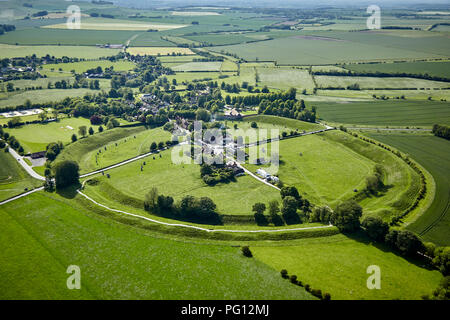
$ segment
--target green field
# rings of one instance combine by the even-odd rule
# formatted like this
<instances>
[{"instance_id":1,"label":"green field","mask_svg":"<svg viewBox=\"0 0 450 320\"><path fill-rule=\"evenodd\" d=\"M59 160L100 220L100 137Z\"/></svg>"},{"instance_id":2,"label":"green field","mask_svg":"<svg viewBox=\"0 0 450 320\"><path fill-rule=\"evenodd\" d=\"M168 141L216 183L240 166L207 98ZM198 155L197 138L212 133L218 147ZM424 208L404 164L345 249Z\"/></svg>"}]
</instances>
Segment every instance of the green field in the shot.
<instances>
[{"instance_id":1,"label":"green field","mask_svg":"<svg viewBox=\"0 0 450 320\"><path fill-rule=\"evenodd\" d=\"M218 52L222 51L234 53L248 61L276 61L280 64L313 65L341 63L355 61L379 61L389 59L398 59L439 58L446 57L450 46L443 36L401 37L391 33L361 32L342 32L312 31L303 35L298 35L291 37L253 43L213 47L212 50Z\"/></svg>"},{"instance_id":2,"label":"green field","mask_svg":"<svg viewBox=\"0 0 450 320\"><path fill-rule=\"evenodd\" d=\"M180 64L173 67L171 67L171 69L177 72L197 72L214 71L218 72L221 71L222 62L218 61L219 62L192 62Z\"/></svg>"},{"instance_id":3,"label":"green field","mask_svg":"<svg viewBox=\"0 0 450 320\"><path fill-rule=\"evenodd\" d=\"M67 143L71 142L71 137L74 133L79 137L78 130L80 126L92 127L96 133L99 126L91 125L89 119L81 118L64 118L55 123L55 121L43 124L34 124L26 125L16 128L5 130L10 133L10 135L15 136L24 148L26 152L33 152L44 151L47 145L52 142L62 141L63 143Z\"/></svg>"},{"instance_id":4,"label":"green field","mask_svg":"<svg viewBox=\"0 0 450 320\"><path fill-rule=\"evenodd\" d=\"M335 103L331 102L325 103L318 102L313 104L317 106L319 117L325 121L337 123L344 123L350 125L391 126L421 126L430 127L435 123L450 124L450 105L446 102L424 101L426 102L408 101L384 101L382 102L365 102Z\"/></svg>"},{"instance_id":5,"label":"green field","mask_svg":"<svg viewBox=\"0 0 450 320\"><path fill-rule=\"evenodd\" d=\"M397 89L404 88L408 89L433 88L450 88L450 83L444 82L425 80L413 78L399 78L391 77L387 78L365 77L350 77L346 76L342 77L338 76L315 76L315 79L319 88L338 87L346 88L353 84L358 84L361 89L384 88L391 89Z\"/></svg>"},{"instance_id":6,"label":"green field","mask_svg":"<svg viewBox=\"0 0 450 320\"><path fill-rule=\"evenodd\" d=\"M95 187L102 195L107 195L113 191L122 195L115 196L116 200L126 203L128 198L134 198L141 202L152 187L157 187L160 194L169 195L180 201L185 195L194 195L198 197L209 197L216 203L218 211L222 214L231 215L253 215L251 208L255 202L266 202L273 199L281 200L277 190L266 185L249 176L238 177L235 182L223 183L210 187L200 178L200 166L196 164L179 164L173 163L171 158L172 150L160 152L161 159L159 155L147 157L141 160L108 171L111 177L109 180L106 176L99 176L100 186ZM141 172L142 162L146 163Z\"/></svg>"},{"instance_id":7,"label":"green field","mask_svg":"<svg viewBox=\"0 0 450 320\"><path fill-rule=\"evenodd\" d=\"M84 46L50 46L52 45L44 46L27 46L0 44L0 58L8 58L29 56L35 54L40 57L46 56L48 54L59 58L64 56L91 59L96 59L103 57L114 56L121 51L118 49L109 49Z\"/></svg>"},{"instance_id":8,"label":"green field","mask_svg":"<svg viewBox=\"0 0 450 320\"><path fill-rule=\"evenodd\" d=\"M333 207L342 201L352 198L357 194L354 190L361 191L365 186L365 178L372 174L374 166L378 163L382 165L385 171L384 184L391 187L381 195L383 196L364 198L360 200L365 215L377 215L387 220L393 215L406 209L413 201L419 187L419 179L417 174L399 159L390 153L363 142L340 132L335 131L290 139L279 142L280 166L277 175L283 183L296 186L301 194L316 205L328 205ZM262 153L262 147L259 148L259 157L270 158L269 147L262 145L266 152ZM247 165L248 169L255 173L258 168L265 166ZM266 171L271 172L270 167Z\"/></svg>"},{"instance_id":9,"label":"green field","mask_svg":"<svg viewBox=\"0 0 450 320\"><path fill-rule=\"evenodd\" d=\"M332 300L356 300L363 299L368 300L397 299L420 300L422 295L430 294L437 286L442 277L438 271L431 271L423 268L420 262L411 262L391 252L387 248L369 243L361 239L348 238L342 235L318 239L306 240L287 246L255 246L251 247L254 257L278 270L286 269L290 275L296 275L300 281L324 292L330 292ZM366 283L368 276L366 268L372 265L380 266L381 273L381 290L368 290Z\"/></svg>"},{"instance_id":10,"label":"green field","mask_svg":"<svg viewBox=\"0 0 450 320\"><path fill-rule=\"evenodd\" d=\"M405 134L391 133L368 133L369 136L384 143L391 145L408 154L422 165L428 171L432 174L436 184L436 189L435 198L430 208L414 222L406 227L411 230L418 233L427 241L431 241L441 245L450 245L450 238L448 232L448 228L450 220L449 206L450 196L450 182L449 178L450 166L450 142L444 139L428 135Z\"/></svg>"},{"instance_id":11,"label":"green field","mask_svg":"<svg viewBox=\"0 0 450 320\"><path fill-rule=\"evenodd\" d=\"M312 299L304 290L283 280L276 271L258 261L243 257L238 248L166 240L154 237L147 231L118 223L89 211L81 206L74 200L51 194L39 193L0 208L0 265L5 276L0 278L0 299L213 299ZM68 265L78 265L81 271L81 290L68 290L66 286ZM211 286L211 280L216 284Z\"/></svg>"},{"instance_id":12,"label":"green field","mask_svg":"<svg viewBox=\"0 0 450 320\"><path fill-rule=\"evenodd\" d=\"M1 162L0 171L0 201L7 199L19 194L23 193L26 188L29 190L41 185L41 182L30 177L22 168L10 154L4 152L4 149L0 149L0 164Z\"/></svg>"},{"instance_id":13,"label":"green field","mask_svg":"<svg viewBox=\"0 0 450 320\"><path fill-rule=\"evenodd\" d=\"M299 92L306 88L308 92L312 92L312 91L315 86L312 78L306 70L301 70L294 68L279 67L275 68L256 68L260 79L259 85L266 85L270 88L275 88L283 90L286 90L290 88L297 88Z\"/></svg>"},{"instance_id":14,"label":"green field","mask_svg":"<svg viewBox=\"0 0 450 320\"><path fill-rule=\"evenodd\" d=\"M349 70L360 72L374 72L397 73L426 74L429 74L430 76L443 77L448 77L450 70L450 62L446 61L447 62L414 62L392 63L368 64L356 64L346 65L345 68Z\"/></svg>"}]
</instances>

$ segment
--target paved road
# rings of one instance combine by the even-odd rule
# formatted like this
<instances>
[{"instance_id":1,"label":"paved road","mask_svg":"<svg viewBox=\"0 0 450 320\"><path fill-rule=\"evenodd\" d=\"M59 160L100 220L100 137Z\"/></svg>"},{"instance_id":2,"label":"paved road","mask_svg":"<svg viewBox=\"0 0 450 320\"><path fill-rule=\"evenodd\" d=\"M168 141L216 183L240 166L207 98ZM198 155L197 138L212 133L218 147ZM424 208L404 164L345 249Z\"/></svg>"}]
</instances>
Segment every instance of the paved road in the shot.
<instances>
[{"instance_id":1,"label":"paved road","mask_svg":"<svg viewBox=\"0 0 450 320\"><path fill-rule=\"evenodd\" d=\"M9 148L9 152L22 166L26 171L29 175L36 179L43 181L45 181L45 177L42 176L37 173L25 162L24 157L20 156L17 152L10 147Z\"/></svg>"},{"instance_id":2,"label":"paved road","mask_svg":"<svg viewBox=\"0 0 450 320\"><path fill-rule=\"evenodd\" d=\"M36 188L30 191L26 192L14 197L1 202L0 201L0 206L13 201L29 195L35 192L40 191L44 189L44 187L38 187L40 188Z\"/></svg>"}]
</instances>

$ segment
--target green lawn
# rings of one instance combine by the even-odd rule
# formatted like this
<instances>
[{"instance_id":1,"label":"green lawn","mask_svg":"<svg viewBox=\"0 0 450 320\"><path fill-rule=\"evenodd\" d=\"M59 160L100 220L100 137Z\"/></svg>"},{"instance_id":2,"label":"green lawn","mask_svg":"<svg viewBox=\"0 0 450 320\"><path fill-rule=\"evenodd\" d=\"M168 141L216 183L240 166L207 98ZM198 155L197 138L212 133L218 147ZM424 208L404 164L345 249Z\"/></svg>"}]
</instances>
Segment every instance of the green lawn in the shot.
<instances>
[{"instance_id":1,"label":"green lawn","mask_svg":"<svg viewBox=\"0 0 450 320\"><path fill-rule=\"evenodd\" d=\"M34 179L29 176L9 153L5 153L4 149L0 149L0 201L5 200L19 194L24 193L26 188L30 190L42 184L42 182Z\"/></svg>"},{"instance_id":2,"label":"green lawn","mask_svg":"<svg viewBox=\"0 0 450 320\"><path fill-rule=\"evenodd\" d=\"M88 211L79 205L76 199L70 200L54 194L39 193L0 207L0 264L4 275L0 280L0 299L311 299L310 295L300 288L283 281L276 271L256 260L243 257L237 247L174 241L153 237L150 232L119 223ZM66 272L68 265L78 265L81 271L81 290L67 290L66 281L69 276Z\"/></svg>"},{"instance_id":3,"label":"green lawn","mask_svg":"<svg viewBox=\"0 0 450 320\"><path fill-rule=\"evenodd\" d=\"M450 124L450 105L445 102L427 101L423 102L413 101L390 101L379 102L357 102L343 103L329 102L325 103L317 102L313 104L317 107L317 111L320 118L326 121L351 125L392 126L423 126L430 127L435 123Z\"/></svg>"},{"instance_id":4,"label":"green lawn","mask_svg":"<svg viewBox=\"0 0 450 320\"><path fill-rule=\"evenodd\" d=\"M77 118L71 118L65 118L61 119L57 122L51 122L44 124L34 124L26 125L16 128L5 130L10 133L10 135L15 136L24 148L26 152L33 152L44 151L47 145L52 142L62 141L64 143L70 143L73 133L80 137L78 130L80 126L92 127L96 133L99 126L91 125L90 120L81 117Z\"/></svg>"},{"instance_id":5,"label":"green lawn","mask_svg":"<svg viewBox=\"0 0 450 320\"><path fill-rule=\"evenodd\" d=\"M450 168L450 142L444 139L428 135L387 133L368 133L369 136L384 143L391 145L408 154L430 172L434 179L436 184L436 189L435 198L432 204L424 214L406 228L421 234L424 240L434 242L440 245L450 245L450 239L448 231L448 227L450 222L449 206L450 196L450 180L449 176Z\"/></svg>"},{"instance_id":6,"label":"green lawn","mask_svg":"<svg viewBox=\"0 0 450 320\"><path fill-rule=\"evenodd\" d=\"M420 300L422 295L429 294L437 287L442 275L437 271L430 271L424 268L418 263L412 263L382 247L378 248L374 245L360 240L356 240L340 235L324 238L299 241L292 245L280 246L254 246L250 248L256 259L268 264L278 271L286 269L290 275L297 275L298 279L316 289L320 289L324 292L329 292L332 299L357 300L364 299L373 300L390 299ZM376 265L380 267L381 275L381 289L368 290L366 283L370 274L366 274L367 266Z\"/></svg>"}]
</instances>

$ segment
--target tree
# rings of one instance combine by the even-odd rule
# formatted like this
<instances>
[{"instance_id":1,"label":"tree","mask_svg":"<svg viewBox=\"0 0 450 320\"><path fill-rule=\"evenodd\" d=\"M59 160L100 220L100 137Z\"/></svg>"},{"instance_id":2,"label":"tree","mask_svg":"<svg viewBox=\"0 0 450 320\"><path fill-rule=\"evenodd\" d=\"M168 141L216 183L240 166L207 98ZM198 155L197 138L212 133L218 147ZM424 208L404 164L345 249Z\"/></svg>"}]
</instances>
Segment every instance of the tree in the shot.
<instances>
[{"instance_id":1,"label":"tree","mask_svg":"<svg viewBox=\"0 0 450 320\"><path fill-rule=\"evenodd\" d=\"M153 151L155 151L157 149L157 145L156 142L152 142L151 147L150 145L150 150Z\"/></svg>"},{"instance_id":2,"label":"tree","mask_svg":"<svg viewBox=\"0 0 450 320\"><path fill-rule=\"evenodd\" d=\"M397 249L403 254L406 255L412 256L423 249L423 245L421 241L415 234L410 231L406 230L400 230L397 235L396 244Z\"/></svg>"},{"instance_id":3,"label":"tree","mask_svg":"<svg viewBox=\"0 0 450 320\"><path fill-rule=\"evenodd\" d=\"M82 136L83 137L85 137L87 134L87 127L85 126L80 126L78 130L78 134Z\"/></svg>"},{"instance_id":4,"label":"tree","mask_svg":"<svg viewBox=\"0 0 450 320\"><path fill-rule=\"evenodd\" d=\"M71 138L72 142L76 142L77 141L77 137L76 134L73 134Z\"/></svg>"},{"instance_id":5,"label":"tree","mask_svg":"<svg viewBox=\"0 0 450 320\"><path fill-rule=\"evenodd\" d=\"M79 168L78 164L74 161L69 160L65 160L56 164L53 169L54 173L56 188L59 189L67 187L71 185L79 183Z\"/></svg>"},{"instance_id":6,"label":"tree","mask_svg":"<svg viewBox=\"0 0 450 320\"><path fill-rule=\"evenodd\" d=\"M316 222L329 223L331 218L332 212L331 208L327 206L324 206L320 207L316 207L310 215L310 222Z\"/></svg>"},{"instance_id":7,"label":"tree","mask_svg":"<svg viewBox=\"0 0 450 320\"><path fill-rule=\"evenodd\" d=\"M90 126L88 133L89 131L89 135L93 135L94 133L94 129L91 127Z\"/></svg>"},{"instance_id":8,"label":"tree","mask_svg":"<svg viewBox=\"0 0 450 320\"><path fill-rule=\"evenodd\" d=\"M258 128L258 126L256 122L251 122L251 128Z\"/></svg>"},{"instance_id":9,"label":"tree","mask_svg":"<svg viewBox=\"0 0 450 320\"><path fill-rule=\"evenodd\" d=\"M211 116L210 112L205 109L201 108L199 108L196 112L196 120L199 120L207 122L210 121L211 117Z\"/></svg>"},{"instance_id":10,"label":"tree","mask_svg":"<svg viewBox=\"0 0 450 320\"><path fill-rule=\"evenodd\" d=\"M255 203L252 209L254 213L254 217L257 224L260 225L267 225L268 223L267 219L264 214L264 212L266 209L266 205L263 203Z\"/></svg>"},{"instance_id":11,"label":"tree","mask_svg":"<svg viewBox=\"0 0 450 320\"><path fill-rule=\"evenodd\" d=\"M158 194L158 190L156 187L152 187L152 189L147 193L145 197L144 206L145 210L149 211L154 210L157 208Z\"/></svg>"},{"instance_id":12,"label":"tree","mask_svg":"<svg viewBox=\"0 0 450 320\"><path fill-rule=\"evenodd\" d=\"M362 208L357 202L353 200L349 200L337 206L336 210L333 213L331 217L331 222L338 227L341 232L353 232L360 228L360 224L360 220L359 220L362 215Z\"/></svg>"},{"instance_id":13,"label":"tree","mask_svg":"<svg viewBox=\"0 0 450 320\"><path fill-rule=\"evenodd\" d=\"M369 237L377 241L384 241L386 235L389 231L389 225L382 220L381 218L377 217L366 217L363 221L361 225L365 230Z\"/></svg>"},{"instance_id":14,"label":"tree","mask_svg":"<svg viewBox=\"0 0 450 320\"><path fill-rule=\"evenodd\" d=\"M98 129L98 130L100 133L104 131L102 130L104 130L102 126L101 125Z\"/></svg>"},{"instance_id":15,"label":"tree","mask_svg":"<svg viewBox=\"0 0 450 320\"><path fill-rule=\"evenodd\" d=\"M296 199L291 196L287 196L283 199L281 211L283 217L286 222L286 223L291 224L299 223L300 221L299 217L297 213L298 203Z\"/></svg>"},{"instance_id":16,"label":"tree","mask_svg":"<svg viewBox=\"0 0 450 320\"><path fill-rule=\"evenodd\" d=\"M248 246L243 246L241 249L242 252L245 257L249 257L249 258L253 257L252 253L249 248Z\"/></svg>"}]
</instances>

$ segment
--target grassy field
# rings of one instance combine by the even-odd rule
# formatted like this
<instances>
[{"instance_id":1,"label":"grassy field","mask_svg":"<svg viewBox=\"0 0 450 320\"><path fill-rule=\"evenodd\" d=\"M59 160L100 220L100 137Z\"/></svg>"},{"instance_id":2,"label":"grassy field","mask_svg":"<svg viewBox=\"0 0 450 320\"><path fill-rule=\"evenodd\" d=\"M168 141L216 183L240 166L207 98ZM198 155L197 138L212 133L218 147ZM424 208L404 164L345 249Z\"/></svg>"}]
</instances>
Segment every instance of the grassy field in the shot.
<instances>
[{"instance_id":1,"label":"grassy field","mask_svg":"<svg viewBox=\"0 0 450 320\"><path fill-rule=\"evenodd\" d=\"M33 103L46 103L56 101L60 101L67 97L78 97L83 96L87 93L98 93L98 90L92 90L85 88L80 89L46 89L31 91L22 91L17 93L5 95L0 100L0 110L4 107L16 106L20 105L24 105L27 100L29 100ZM100 86L102 89L102 82Z\"/></svg>"},{"instance_id":2,"label":"grassy field","mask_svg":"<svg viewBox=\"0 0 450 320\"><path fill-rule=\"evenodd\" d=\"M0 299L227 299L311 299L310 295L301 288L292 285L280 278L278 272L258 261L243 257L239 249L226 246L189 243L156 238L146 231L118 223L89 211L77 204L77 200L70 200L54 194L39 193L0 208L0 263L3 273L9 275L0 278ZM66 286L68 265L78 265L81 271L81 290L68 290ZM212 279L216 284L211 287Z\"/></svg>"},{"instance_id":3,"label":"grassy field","mask_svg":"<svg viewBox=\"0 0 450 320\"><path fill-rule=\"evenodd\" d=\"M93 47L83 46L54 46L50 45L46 46L28 46L0 44L0 58L6 58L30 56L34 54L40 57L46 56L48 54L57 57L64 57L62 56L90 59L97 59L101 57L114 56L121 51L118 49L110 49Z\"/></svg>"},{"instance_id":4,"label":"grassy field","mask_svg":"<svg viewBox=\"0 0 450 320\"><path fill-rule=\"evenodd\" d=\"M419 189L419 179L417 174L399 159L395 156L388 152L338 131L290 139L279 142L280 167L276 173L283 183L296 186L301 194L316 205L329 205L333 207L341 201L353 198L357 193L353 190L362 191L365 187L365 178L372 174L375 164L380 163L385 171L384 183L390 188L379 196L360 199L365 215L375 215L388 220L394 215L406 209L412 202ZM259 150L259 157L270 158L269 146L263 145ZM251 165L246 165L251 172L256 172L257 168L265 166ZM265 148L265 153L260 152ZM268 167L266 171L272 171Z\"/></svg>"},{"instance_id":5,"label":"grassy field","mask_svg":"<svg viewBox=\"0 0 450 320\"><path fill-rule=\"evenodd\" d=\"M256 259L268 264L278 271L286 269L290 275L297 275L298 279L314 288L330 293L332 300L337 299L349 300L360 299L375 300L390 299L405 299L420 300L422 295L429 294L436 288L442 277L438 271L431 271L422 267L420 263L408 261L383 247L379 247L362 239L353 239L340 235L332 237L302 241L292 245L284 246L252 246L251 249ZM381 273L381 290L369 290L366 284L367 278L371 275L366 273L366 268L372 265L380 266Z\"/></svg>"},{"instance_id":6,"label":"grassy field","mask_svg":"<svg viewBox=\"0 0 450 320\"><path fill-rule=\"evenodd\" d=\"M345 65L346 69L359 72L375 72L398 73L424 74L426 73L432 76L443 77L448 77L450 70L450 62L446 61L447 62L413 62L391 63L369 64L357 64Z\"/></svg>"},{"instance_id":7,"label":"grassy field","mask_svg":"<svg viewBox=\"0 0 450 320\"><path fill-rule=\"evenodd\" d=\"M0 171L0 201L7 199L24 192L25 188L27 188L30 190L36 187L41 185L41 182L30 177L22 168L10 154L4 152L4 149L0 149L0 164L1 162Z\"/></svg>"},{"instance_id":8,"label":"grassy field","mask_svg":"<svg viewBox=\"0 0 450 320\"><path fill-rule=\"evenodd\" d=\"M314 103L317 107L319 117L326 121L351 125L393 126L423 126L430 127L435 123L450 124L450 107L448 103L444 102L427 101L423 102L411 101L384 101L382 102L363 102L341 103Z\"/></svg>"},{"instance_id":9,"label":"grassy field","mask_svg":"<svg viewBox=\"0 0 450 320\"><path fill-rule=\"evenodd\" d=\"M257 68L258 76L259 74L260 81L259 85L266 85L270 88L275 88L283 90L286 90L290 88L297 88L299 92L306 88L309 93L312 93L312 91L315 86L312 78L306 70L300 70L295 68L289 67L279 67L275 68Z\"/></svg>"},{"instance_id":10,"label":"grassy field","mask_svg":"<svg viewBox=\"0 0 450 320\"><path fill-rule=\"evenodd\" d=\"M255 202L266 202L273 199L280 200L279 192L275 189L265 185L249 176L238 177L235 182L231 182L227 184L221 184L211 187L206 185L200 177L200 166L196 164L179 164L173 163L171 158L172 150L167 150L154 157L150 156L138 161L108 171L111 177L101 176L97 179L101 181L100 189L105 195L114 190L128 197L143 200L147 192L153 187L157 187L160 194L169 195L178 200L187 195L194 195L198 197L209 197L215 202L220 213L230 215L253 215L251 208ZM146 163L141 172L141 166L145 161Z\"/></svg>"},{"instance_id":11,"label":"grassy field","mask_svg":"<svg viewBox=\"0 0 450 320\"><path fill-rule=\"evenodd\" d=\"M119 140L112 141L99 149L94 150L82 156L80 160L80 166L83 171L93 171L97 169L109 166L142 154L150 152L150 146L152 142L165 142L171 139L172 135L167 131L166 131L161 128L146 130ZM101 153L99 152L101 148Z\"/></svg>"},{"instance_id":12,"label":"grassy field","mask_svg":"<svg viewBox=\"0 0 450 320\"><path fill-rule=\"evenodd\" d=\"M436 191L435 198L430 208L421 216L407 227L409 229L420 234L424 240L434 242L440 245L450 245L450 238L448 232L448 228L450 220L450 211L449 207L450 195L450 179L448 173L450 170L450 142L444 139L428 135L388 133L368 133L369 136L384 143L391 145L408 154L422 165L428 171L432 174L436 184Z\"/></svg>"},{"instance_id":13,"label":"grassy field","mask_svg":"<svg viewBox=\"0 0 450 320\"><path fill-rule=\"evenodd\" d=\"M98 126L92 125L88 119L78 117L80 118L64 118L57 122L51 122L44 124L31 124L16 128L6 130L10 135L15 136L24 148L26 152L33 152L44 151L47 145L52 142L62 141L64 143L71 142L71 137L74 133L79 137L78 130L79 126L93 127L94 131L98 132Z\"/></svg>"},{"instance_id":14,"label":"grassy field","mask_svg":"<svg viewBox=\"0 0 450 320\"><path fill-rule=\"evenodd\" d=\"M134 55L153 55L155 56L160 55L165 56L173 54L173 53L187 55L194 54L189 48L166 47L131 47L126 50L131 54Z\"/></svg>"},{"instance_id":15,"label":"grassy field","mask_svg":"<svg viewBox=\"0 0 450 320\"><path fill-rule=\"evenodd\" d=\"M96 61L85 61L72 63L50 64L44 65L43 68L45 70L53 70L51 69L57 70L62 69L63 72L70 72L74 69L76 73L82 73L89 69L96 68L100 66L103 69L113 67L115 71L127 71L131 70L135 68L135 64L131 62L127 61L122 61L112 62L108 60L100 60Z\"/></svg>"}]
</instances>

